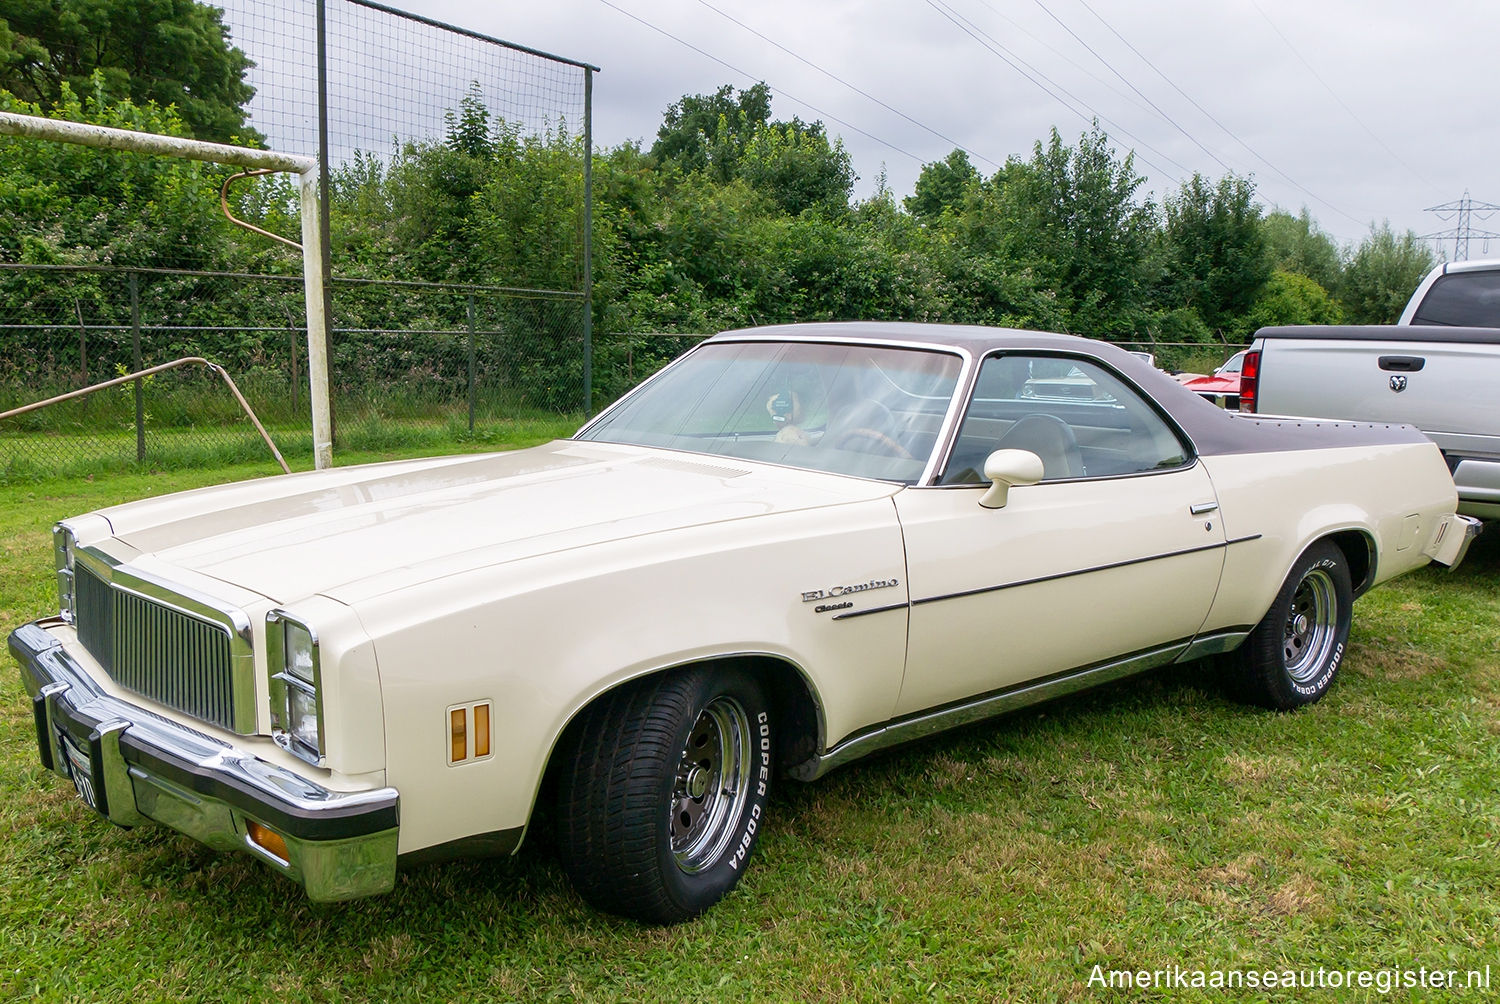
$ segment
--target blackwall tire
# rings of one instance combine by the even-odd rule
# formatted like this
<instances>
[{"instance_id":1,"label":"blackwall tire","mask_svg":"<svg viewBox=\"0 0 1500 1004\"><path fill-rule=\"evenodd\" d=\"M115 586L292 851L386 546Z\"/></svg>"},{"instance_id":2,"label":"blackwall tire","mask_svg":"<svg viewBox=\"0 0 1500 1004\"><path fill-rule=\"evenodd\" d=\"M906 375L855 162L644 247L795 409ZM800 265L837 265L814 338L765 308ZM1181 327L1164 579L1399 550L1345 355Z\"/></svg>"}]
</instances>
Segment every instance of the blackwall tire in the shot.
<instances>
[{"instance_id":1,"label":"blackwall tire","mask_svg":"<svg viewBox=\"0 0 1500 1004\"><path fill-rule=\"evenodd\" d=\"M764 823L776 738L769 704L759 680L740 670L703 666L637 681L605 695L584 711L569 730L560 752L557 823L562 862L579 893L595 908L650 923L673 924L701 914L731 890L744 871Z\"/></svg>"},{"instance_id":2,"label":"blackwall tire","mask_svg":"<svg viewBox=\"0 0 1500 1004\"><path fill-rule=\"evenodd\" d=\"M1317 702L1329 689L1346 652L1352 615L1352 582L1347 560L1338 546L1326 541L1313 545L1298 559L1262 621L1256 626L1233 658L1233 684L1238 696L1247 702L1279 710L1290 710Z\"/></svg>"}]
</instances>

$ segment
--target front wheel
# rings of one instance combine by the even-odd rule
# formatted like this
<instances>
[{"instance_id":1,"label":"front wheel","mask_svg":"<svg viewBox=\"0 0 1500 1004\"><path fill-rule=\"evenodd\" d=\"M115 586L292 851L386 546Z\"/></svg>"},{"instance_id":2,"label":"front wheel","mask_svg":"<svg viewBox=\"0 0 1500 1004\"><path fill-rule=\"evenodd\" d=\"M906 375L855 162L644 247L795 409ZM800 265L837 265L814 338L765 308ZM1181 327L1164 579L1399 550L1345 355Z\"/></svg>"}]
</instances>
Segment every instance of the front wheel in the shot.
<instances>
[{"instance_id":1,"label":"front wheel","mask_svg":"<svg viewBox=\"0 0 1500 1004\"><path fill-rule=\"evenodd\" d=\"M1351 622L1353 597L1350 572L1343 551L1326 540L1308 549L1297 561L1267 613L1234 656L1234 682L1240 697L1250 702L1282 711L1317 702L1329 688L1345 654Z\"/></svg>"},{"instance_id":2,"label":"front wheel","mask_svg":"<svg viewBox=\"0 0 1500 1004\"><path fill-rule=\"evenodd\" d=\"M564 867L581 895L597 908L652 923L675 923L697 915L721 899L740 879L764 821L773 756L772 715L759 680L743 671L704 666L634 682L600 698L575 721L560 752L564 759L558 786L558 828Z\"/></svg>"}]
</instances>

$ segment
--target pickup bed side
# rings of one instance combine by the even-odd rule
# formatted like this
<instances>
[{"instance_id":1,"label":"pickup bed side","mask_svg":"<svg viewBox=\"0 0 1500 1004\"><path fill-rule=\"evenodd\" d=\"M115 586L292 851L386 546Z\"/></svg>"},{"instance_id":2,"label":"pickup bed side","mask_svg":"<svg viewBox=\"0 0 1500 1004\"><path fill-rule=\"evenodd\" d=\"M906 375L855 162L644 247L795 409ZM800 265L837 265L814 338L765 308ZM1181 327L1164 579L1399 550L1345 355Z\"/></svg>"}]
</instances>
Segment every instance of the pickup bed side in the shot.
<instances>
[{"instance_id":1,"label":"pickup bed side","mask_svg":"<svg viewBox=\"0 0 1500 1004\"><path fill-rule=\"evenodd\" d=\"M1459 493L1459 512L1484 519L1500 519L1500 328L1465 328L1426 326L1296 326L1264 328L1257 332L1250 352L1259 354L1253 399L1255 411L1264 414L1413 424L1441 448Z\"/></svg>"}]
</instances>

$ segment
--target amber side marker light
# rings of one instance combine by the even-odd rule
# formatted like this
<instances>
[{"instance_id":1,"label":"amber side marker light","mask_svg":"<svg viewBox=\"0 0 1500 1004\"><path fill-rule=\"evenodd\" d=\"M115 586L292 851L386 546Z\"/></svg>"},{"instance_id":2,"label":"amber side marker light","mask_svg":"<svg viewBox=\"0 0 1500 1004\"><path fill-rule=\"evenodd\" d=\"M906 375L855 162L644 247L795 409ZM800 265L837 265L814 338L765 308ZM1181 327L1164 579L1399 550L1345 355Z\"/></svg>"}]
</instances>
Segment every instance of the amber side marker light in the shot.
<instances>
[{"instance_id":1,"label":"amber side marker light","mask_svg":"<svg viewBox=\"0 0 1500 1004\"><path fill-rule=\"evenodd\" d=\"M491 753L491 702L486 701L474 704L448 708L449 760L451 766L469 761L489 757Z\"/></svg>"},{"instance_id":2,"label":"amber side marker light","mask_svg":"<svg viewBox=\"0 0 1500 1004\"><path fill-rule=\"evenodd\" d=\"M490 751L490 705L486 704L474 706L474 754L476 758L489 756Z\"/></svg>"},{"instance_id":3,"label":"amber side marker light","mask_svg":"<svg viewBox=\"0 0 1500 1004\"><path fill-rule=\"evenodd\" d=\"M467 714L467 708L457 708L450 712L451 751L450 758L452 762L460 762L467 759L467 732L466 728Z\"/></svg>"},{"instance_id":4,"label":"amber side marker light","mask_svg":"<svg viewBox=\"0 0 1500 1004\"><path fill-rule=\"evenodd\" d=\"M289 854L286 842L282 836L259 823L253 820L246 820L247 833L252 843L271 854L283 862L289 862Z\"/></svg>"}]
</instances>

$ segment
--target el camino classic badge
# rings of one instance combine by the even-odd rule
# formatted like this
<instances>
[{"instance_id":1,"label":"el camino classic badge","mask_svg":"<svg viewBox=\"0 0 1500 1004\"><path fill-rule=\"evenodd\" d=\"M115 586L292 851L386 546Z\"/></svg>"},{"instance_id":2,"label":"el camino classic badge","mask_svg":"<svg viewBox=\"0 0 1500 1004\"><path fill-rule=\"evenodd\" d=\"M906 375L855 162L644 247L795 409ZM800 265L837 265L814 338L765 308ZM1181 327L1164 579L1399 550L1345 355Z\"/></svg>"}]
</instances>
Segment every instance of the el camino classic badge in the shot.
<instances>
[{"instance_id":1,"label":"el camino classic badge","mask_svg":"<svg viewBox=\"0 0 1500 1004\"><path fill-rule=\"evenodd\" d=\"M876 579L857 584L839 585L824 589L805 591L801 594L803 603L808 603L823 600L831 600L836 602L822 603L814 608L814 612L819 613L850 609L855 605L846 598L862 592L878 589L897 587L901 583L895 578L889 579Z\"/></svg>"}]
</instances>

